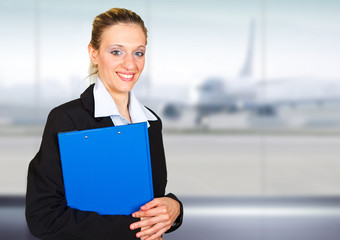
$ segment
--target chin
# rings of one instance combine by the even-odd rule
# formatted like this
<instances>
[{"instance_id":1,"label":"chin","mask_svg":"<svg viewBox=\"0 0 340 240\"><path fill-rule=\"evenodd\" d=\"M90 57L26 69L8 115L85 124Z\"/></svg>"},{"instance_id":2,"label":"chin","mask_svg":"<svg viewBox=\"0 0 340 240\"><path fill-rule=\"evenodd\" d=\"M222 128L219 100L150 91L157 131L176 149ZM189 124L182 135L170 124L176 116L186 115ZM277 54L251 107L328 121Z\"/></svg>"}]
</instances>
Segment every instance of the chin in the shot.
<instances>
[{"instance_id":1,"label":"chin","mask_svg":"<svg viewBox=\"0 0 340 240\"><path fill-rule=\"evenodd\" d=\"M128 93L133 89L134 85L134 84L131 86L126 86L119 89L120 91L120 92L124 93Z\"/></svg>"}]
</instances>

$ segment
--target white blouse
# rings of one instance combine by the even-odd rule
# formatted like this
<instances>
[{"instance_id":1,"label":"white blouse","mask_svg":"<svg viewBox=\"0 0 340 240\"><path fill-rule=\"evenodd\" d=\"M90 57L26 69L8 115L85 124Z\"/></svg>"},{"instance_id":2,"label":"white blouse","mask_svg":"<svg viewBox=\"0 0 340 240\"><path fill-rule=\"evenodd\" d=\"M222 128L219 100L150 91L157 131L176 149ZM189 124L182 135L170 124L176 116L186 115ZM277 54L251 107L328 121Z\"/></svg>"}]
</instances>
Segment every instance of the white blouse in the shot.
<instances>
[{"instance_id":1,"label":"white blouse","mask_svg":"<svg viewBox=\"0 0 340 240\"><path fill-rule=\"evenodd\" d=\"M94 98L94 117L105 117L110 116L115 126L131 124L127 119L120 115L119 111L112 97L100 79L98 78L96 82L93 90ZM157 120L156 116L152 113L143 105L139 102L132 91L130 91L129 96L129 112L132 123L147 122L149 127L150 125L148 121L155 121Z\"/></svg>"}]
</instances>

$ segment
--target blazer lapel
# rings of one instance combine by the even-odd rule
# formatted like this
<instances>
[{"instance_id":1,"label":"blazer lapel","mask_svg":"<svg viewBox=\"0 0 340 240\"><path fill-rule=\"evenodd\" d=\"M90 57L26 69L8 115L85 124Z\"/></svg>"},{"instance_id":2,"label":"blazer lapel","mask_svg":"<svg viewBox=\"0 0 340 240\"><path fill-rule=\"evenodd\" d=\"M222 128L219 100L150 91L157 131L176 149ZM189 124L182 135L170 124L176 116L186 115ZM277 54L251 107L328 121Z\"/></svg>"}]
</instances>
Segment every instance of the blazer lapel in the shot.
<instances>
[{"instance_id":1,"label":"blazer lapel","mask_svg":"<svg viewBox=\"0 0 340 240\"><path fill-rule=\"evenodd\" d=\"M94 97L93 92L94 84L91 84L81 95L81 100L84 107L93 117L95 121L93 128L97 128L108 127L114 126L114 125L110 117L102 117L94 118Z\"/></svg>"}]
</instances>

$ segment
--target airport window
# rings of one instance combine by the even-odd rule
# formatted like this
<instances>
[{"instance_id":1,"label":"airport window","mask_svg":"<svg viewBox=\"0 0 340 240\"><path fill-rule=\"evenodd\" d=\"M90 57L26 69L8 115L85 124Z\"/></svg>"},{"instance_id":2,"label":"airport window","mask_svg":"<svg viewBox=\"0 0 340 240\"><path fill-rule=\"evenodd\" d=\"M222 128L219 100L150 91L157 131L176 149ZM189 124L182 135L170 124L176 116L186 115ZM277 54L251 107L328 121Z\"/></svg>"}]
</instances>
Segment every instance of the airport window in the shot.
<instances>
[{"instance_id":1,"label":"airport window","mask_svg":"<svg viewBox=\"0 0 340 240\"><path fill-rule=\"evenodd\" d=\"M340 87L339 70L335 63L340 61L339 37L336 24L332 20L333 10L312 14L318 4L313 2L306 8L295 2L295 8L286 15L288 5L277 6L273 3L267 3L265 11L259 3L249 1L246 9L236 3L231 6L228 2L217 1L212 4L181 3L182 9L176 9L169 3L161 3L154 1L117 1L118 5L140 13L150 31L146 65L143 74L136 86L136 95L162 118L165 148L168 167L168 190L183 196L307 196L340 195L339 185L340 103ZM48 113L53 107L75 98L90 84L87 78L89 61L87 50L92 19L97 13L112 6L109 2L97 3L90 1L14 1L1 4L1 22L8 23L1 26L3 53L0 81L0 179L0 194L24 196L28 163L38 151L44 124Z\"/></svg>"}]
</instances>

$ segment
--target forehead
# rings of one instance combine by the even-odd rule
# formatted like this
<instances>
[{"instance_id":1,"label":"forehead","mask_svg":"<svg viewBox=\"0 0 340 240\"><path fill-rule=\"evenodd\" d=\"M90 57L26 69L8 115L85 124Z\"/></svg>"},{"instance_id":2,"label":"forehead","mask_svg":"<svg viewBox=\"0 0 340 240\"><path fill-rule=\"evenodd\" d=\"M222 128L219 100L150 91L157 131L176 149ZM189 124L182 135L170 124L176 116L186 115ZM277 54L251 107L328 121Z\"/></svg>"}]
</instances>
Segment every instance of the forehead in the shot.
<instances>
[{"instance_id":1,"label":"forehead","mask_svg":"<svg viewBox=\"0 0 340 240\"><path fill-rule=\"evenodd\" d=\"M133 24L116 24L104 30L101 37L101 46L105 46L118 44L120 45L133 47L134 46L146 45L146 37L142 29L139 25Z\"/></svg>"}]
</instances>

